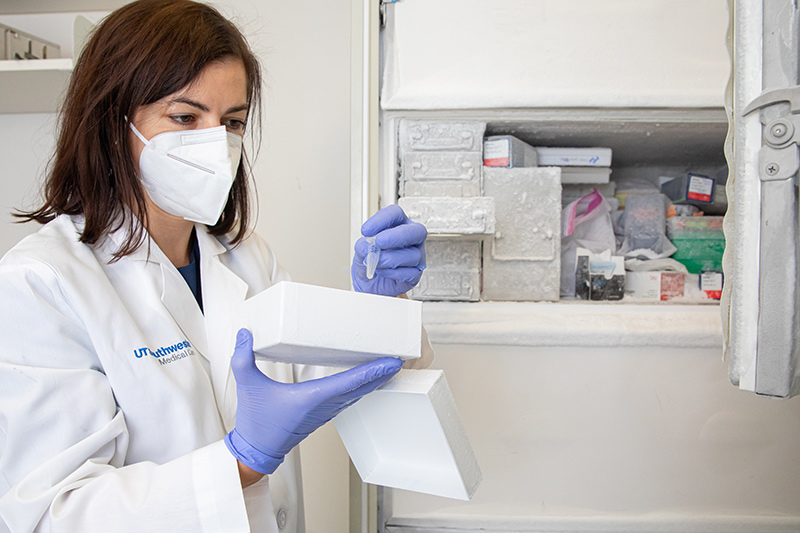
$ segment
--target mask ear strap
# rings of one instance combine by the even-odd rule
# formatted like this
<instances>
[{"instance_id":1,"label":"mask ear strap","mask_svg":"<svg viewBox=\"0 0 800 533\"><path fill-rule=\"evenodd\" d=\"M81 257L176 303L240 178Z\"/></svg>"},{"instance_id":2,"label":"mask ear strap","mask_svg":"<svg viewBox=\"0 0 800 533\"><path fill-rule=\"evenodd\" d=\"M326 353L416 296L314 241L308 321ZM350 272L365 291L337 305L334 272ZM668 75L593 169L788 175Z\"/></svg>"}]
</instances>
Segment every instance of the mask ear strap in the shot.
<instances>
[{"instance_id":1,"label":"mask ear strap","mask_svg":"<svg viewBox=\"0 0 800 533\"><path fill-rule=\"evenodd\" d=\"M150 146L150 141L147 140L138 130L133 124L132 122L128 122L131 129L134 133L146 146Z\"/></svg>"}]
</instances>

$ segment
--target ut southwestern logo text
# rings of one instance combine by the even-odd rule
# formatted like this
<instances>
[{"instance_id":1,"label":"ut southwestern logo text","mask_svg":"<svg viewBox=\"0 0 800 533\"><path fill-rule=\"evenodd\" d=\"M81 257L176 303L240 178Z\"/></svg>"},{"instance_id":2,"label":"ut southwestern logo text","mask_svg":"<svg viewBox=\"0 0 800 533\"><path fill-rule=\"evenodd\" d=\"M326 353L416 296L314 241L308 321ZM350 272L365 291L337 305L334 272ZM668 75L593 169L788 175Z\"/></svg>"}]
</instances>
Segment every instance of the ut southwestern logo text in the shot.
<instances>
[{"instance_id":1,"label":"ut southwestern logo text","mask_svg":"<svg viewBox=\"0 0 800 533\"><path fill-rule=\"evenodd\" d=\"M133 350L134 354L136 358L142 358L148 356L154 357L163 365L167 364L194 354L195 352L188 341L183 341L176 344L168 346L160 347L154 351L147 347L138 348Z\"/></svg>"}]
</instances>

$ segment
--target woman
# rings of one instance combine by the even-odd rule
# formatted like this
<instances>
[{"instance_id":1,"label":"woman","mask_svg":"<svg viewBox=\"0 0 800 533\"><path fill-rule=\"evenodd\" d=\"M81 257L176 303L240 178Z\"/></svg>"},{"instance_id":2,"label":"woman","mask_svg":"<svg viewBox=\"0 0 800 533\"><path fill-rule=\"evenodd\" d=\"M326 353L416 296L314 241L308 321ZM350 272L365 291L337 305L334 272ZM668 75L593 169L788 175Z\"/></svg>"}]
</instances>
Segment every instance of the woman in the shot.
<instances>
[{"instance_id":1,"label":"woman","mask_svg":"<svg viewBox=\"0 0 800 533\"><path fill-rule=\"evenodd\" d=\"M248 175L241 135L259 120L260 67L240 33L213 8L187 0L141 0L117 10L98 27L77 62L62 112L57 147L42 207L22 217L45 224L39 232L23 240L0 261L0 327L4 341L0 361L0 531L295 531L304 529L295 445L341 410L392 377L400 368L399 360L384 358L335 375L304 382L304 368L276 364L265 367L268 377L255 367L250 333L242 329L232 347L224 324L236 304L286 277L266 244L248 231ZM358 241L352 271L356 290L397 297L416 284L424 267L425 230L392 205L366 222L362 231L384 249L376 276L367 280L363 261L367 243Z\"/></svg>"}]
</instances>

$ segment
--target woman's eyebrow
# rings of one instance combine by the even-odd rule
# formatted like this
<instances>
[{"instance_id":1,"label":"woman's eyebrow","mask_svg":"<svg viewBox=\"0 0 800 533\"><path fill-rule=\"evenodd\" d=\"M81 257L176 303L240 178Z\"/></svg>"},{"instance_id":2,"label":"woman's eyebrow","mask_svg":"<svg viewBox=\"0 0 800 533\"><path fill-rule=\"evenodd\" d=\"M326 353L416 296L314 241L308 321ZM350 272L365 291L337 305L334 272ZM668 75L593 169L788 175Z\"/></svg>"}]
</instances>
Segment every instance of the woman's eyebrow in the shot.
<instances>
[{"instance_id":1,"label":"woman's eyebrow","mask_svg":"<svg viewBox=\"0 0 800 533\"><path fill-rule=\"evenodd\" d=\"M170 100L167 105L171 105L177 103L181 103L189 105L197 108L204 112L208 112L209 108L203 104L199 102L192 100L188 98L179 96Z\"/></svg>"},{"instance_id":2,"label":"woman's eyebrow","mask_svg":"<svg viewBox=\"0 0 800 533\"><path fill-rule=\"evenodd\" d=\"M226 111L226 114L234 113L242 111L246 111L250 108L248 104L241 104L241 105L230 108Z\"/></svg>"},{"instance_id":3,"label":"woman's eyebrow","mask_svg":"<svg viewBox=\"0 0 800 533\"><path fill-rule=\"evenodd\" d=\"M171 105L177 103L181 103L189 105L198 109L204 112L208 112L209 108L205 105L199 102L190 99L185 97L180 96L170 100L167 105ZM242 111L246 111L249 109L249 105L245 103L240 105L229 108L225 113L226 114L234 113Z\"/></svg>"}]
</instances>

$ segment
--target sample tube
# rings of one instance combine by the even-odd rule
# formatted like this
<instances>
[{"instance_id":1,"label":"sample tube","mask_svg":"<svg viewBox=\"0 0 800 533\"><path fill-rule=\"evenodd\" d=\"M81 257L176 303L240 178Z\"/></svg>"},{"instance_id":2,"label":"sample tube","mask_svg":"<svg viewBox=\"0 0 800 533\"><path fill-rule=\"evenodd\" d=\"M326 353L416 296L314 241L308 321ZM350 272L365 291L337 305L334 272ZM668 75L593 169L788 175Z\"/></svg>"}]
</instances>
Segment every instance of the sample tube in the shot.
<instances>
[{"instance_id":1,"label":"sample tube","mask_svg":"<svg viewBox=\"0 0 800 533\"><path fill-rule=\"evenodd\" d=\"M374 277L380 255L381 250L375 243L375 236L370 237L365 237L369 245L368 252L366 258L367 278L371 279Z\"/></svg>"}]
</instances>

